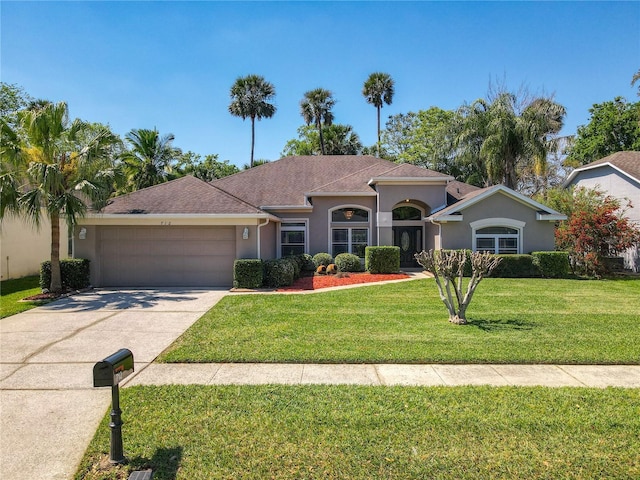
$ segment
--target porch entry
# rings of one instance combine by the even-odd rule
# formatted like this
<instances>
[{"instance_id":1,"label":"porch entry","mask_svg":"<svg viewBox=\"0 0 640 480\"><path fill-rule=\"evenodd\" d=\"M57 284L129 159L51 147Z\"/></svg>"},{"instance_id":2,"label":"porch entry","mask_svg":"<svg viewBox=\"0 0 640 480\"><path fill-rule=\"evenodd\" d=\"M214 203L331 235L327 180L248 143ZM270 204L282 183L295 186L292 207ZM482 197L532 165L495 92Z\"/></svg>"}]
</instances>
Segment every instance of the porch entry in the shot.
<instances>
[{"instance_id":1,"label":"porch entry","mask_svg":"<svg viewBox=\"0 0 640 480\"><path fill-rule=\"evenodd\" d=\"M400 247L400 268L418 268L419 264L415 261L414 254L420 252L423 248L422 234L423 230L422 226L394 226L393 228L394 246Z\"/></svg>"}]
</instances>

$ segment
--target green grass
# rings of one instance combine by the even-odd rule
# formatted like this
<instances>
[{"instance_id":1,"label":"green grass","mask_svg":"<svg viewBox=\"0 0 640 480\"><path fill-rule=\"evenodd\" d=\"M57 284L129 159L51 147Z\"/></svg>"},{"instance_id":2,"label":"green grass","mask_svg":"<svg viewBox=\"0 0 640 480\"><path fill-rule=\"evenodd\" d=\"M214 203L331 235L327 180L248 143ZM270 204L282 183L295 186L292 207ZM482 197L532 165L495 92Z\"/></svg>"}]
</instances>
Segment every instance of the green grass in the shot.
<instances>
[{"instance_id":1,"label":"green grass","mask_svg":"<svg viewBox=\"0 0 640 480\"><path fill-rule=\"evenodd\" d=\"M639 389L617 389L486 387L434 387L274 386L173 386L169 387L135 387L122 390L124 451L130 462L129 466L100 468L109 452L109 418L105 415L76 475L77 480L127 479L130 471L153 467L155 480L244 479L378 479L590 479L597 478L640 479L640 440Z\"/></svg>"},{"instance_id":2,"label":"green grass","mask_svg":"<svg viewBox=\"0 0 640 480\"><path fill-rule=\"evenodd\" d=\"M4 318L30 309L39 305L41 303L35 302L19 302L23 298L41 293L38 276L29 276L22 278L2 281L0 285L0 318Z\"/></svg>"},{"instance_id":3,"label":"green grass","mask_svg":"<svg viewBox=\"0 0 640 480\"><path fill-rule=\"evenodd\" d=\"M438 296L433 280L427 279L305 295L257 295L227 296L197 322L162 355L161 362L285 362L358 363L549 363L570 364L638 364L640 339L640 280L604 280L486 279L480 284L468 312L469 326L455 326L448 322L445 308Z\"/></svg>"}]
</instances>

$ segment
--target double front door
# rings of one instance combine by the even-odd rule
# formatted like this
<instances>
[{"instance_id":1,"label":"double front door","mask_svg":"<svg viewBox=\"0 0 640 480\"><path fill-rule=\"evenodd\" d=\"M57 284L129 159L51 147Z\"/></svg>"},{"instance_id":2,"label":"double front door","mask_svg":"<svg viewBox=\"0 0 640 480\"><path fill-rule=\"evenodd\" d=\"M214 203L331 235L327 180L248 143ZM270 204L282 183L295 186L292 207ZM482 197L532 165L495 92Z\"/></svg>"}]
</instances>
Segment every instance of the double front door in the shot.
<instances>
[{"instance_id":1,"label":"double front door","mask_svg":"<svg viewBox=\"0 0 640 480\"><path fill-rule=\"evenodd\" d=\"M400 268L418 268L419 264L415 260L414 255L423 249L423 245L422 236L423 230L422 226L393 226L394 246L400 247Z\"/></svg>"}]
</instances>

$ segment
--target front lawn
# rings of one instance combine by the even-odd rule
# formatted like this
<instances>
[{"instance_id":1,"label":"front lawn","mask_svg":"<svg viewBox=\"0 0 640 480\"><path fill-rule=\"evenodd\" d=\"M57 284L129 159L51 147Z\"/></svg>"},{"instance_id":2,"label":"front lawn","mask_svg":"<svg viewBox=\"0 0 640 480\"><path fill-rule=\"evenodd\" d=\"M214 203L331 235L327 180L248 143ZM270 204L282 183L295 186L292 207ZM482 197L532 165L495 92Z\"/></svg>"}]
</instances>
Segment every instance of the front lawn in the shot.
<instances>
[{"instance_id":1,"label":"front lawn","mask_svg":"<svg viewBox=\"0 0 640 480\"><path fill-rule=\"evenodd\" d=\"M5 280L0 283L0 318L4 318L38 306L41 303L35 302L19 302L23 298L41 293L38 276L30 276L17 279Z\"/></svg>"},{"instance_id":2,"label":"front lawn","mask_svg":"<svg viewBox=\"0 0 640 480\"><path fill-rule=\"evenodd\" d=\"M154 480L265 479L490 479L543 479L640 478L640 417L636 408L640 403L640 389L629 389L448 387L258 386L168 386L125 388L121 394L124 451L131 464L118 467L108 466L109 438L109 417L105 415L76 475L77 480L127 479L130 471L154 468Z\"/></svg>"},{"instance_id":3,"label":"front lawn","mask_svg":"<svg viewBox=\"0 0 640 480\"><path fill-rule=\"evenodd\" d=\"M160 359L166 362L424 363L547 363L570 364L638 364L640 339L640 280L602 280L490 279L480 284L468 312L469 326L455 326L448 322L445 308L439 299L433 279L429 279L304 295L232 295L225 298L190 328Z\"/></svg>"}]
</instances>

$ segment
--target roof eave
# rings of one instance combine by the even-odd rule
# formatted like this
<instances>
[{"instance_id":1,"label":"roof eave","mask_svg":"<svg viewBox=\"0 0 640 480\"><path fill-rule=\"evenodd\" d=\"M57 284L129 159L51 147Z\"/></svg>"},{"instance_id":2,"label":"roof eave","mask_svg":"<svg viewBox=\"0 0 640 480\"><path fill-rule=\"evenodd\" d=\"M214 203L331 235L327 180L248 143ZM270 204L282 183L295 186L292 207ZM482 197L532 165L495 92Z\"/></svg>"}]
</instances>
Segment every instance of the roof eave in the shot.
<instances>
[{"instance_id":1,"label":"roof eave","mask_svg":"<svg viewBox=\"0 0 640 480\"><path fill-rule=\"evenodd\" d=\"M574 169L569 175L567 179L562 184L563 188L567 188L573 180L580 172L587 171L607 166L612 168L620 173L636 182L640 183L640 179L636 178L624 170L618 167L610 162L599 163L601 164L592 165L588 165Z\"/></svg>"},{"instance_id":2,"label":"roof eave","mask_svg":"<svg viewBox=\"0 0 640 480\"><path fill-rule=\"evenodd\" d=\"M455 179L450 176L439 176L437 177L373 177L369 180L368 185L373 185L377 184L386 185L395 185L399 184L404 185L413 185L446 184Z\"/></svg>"}]
</instances>

